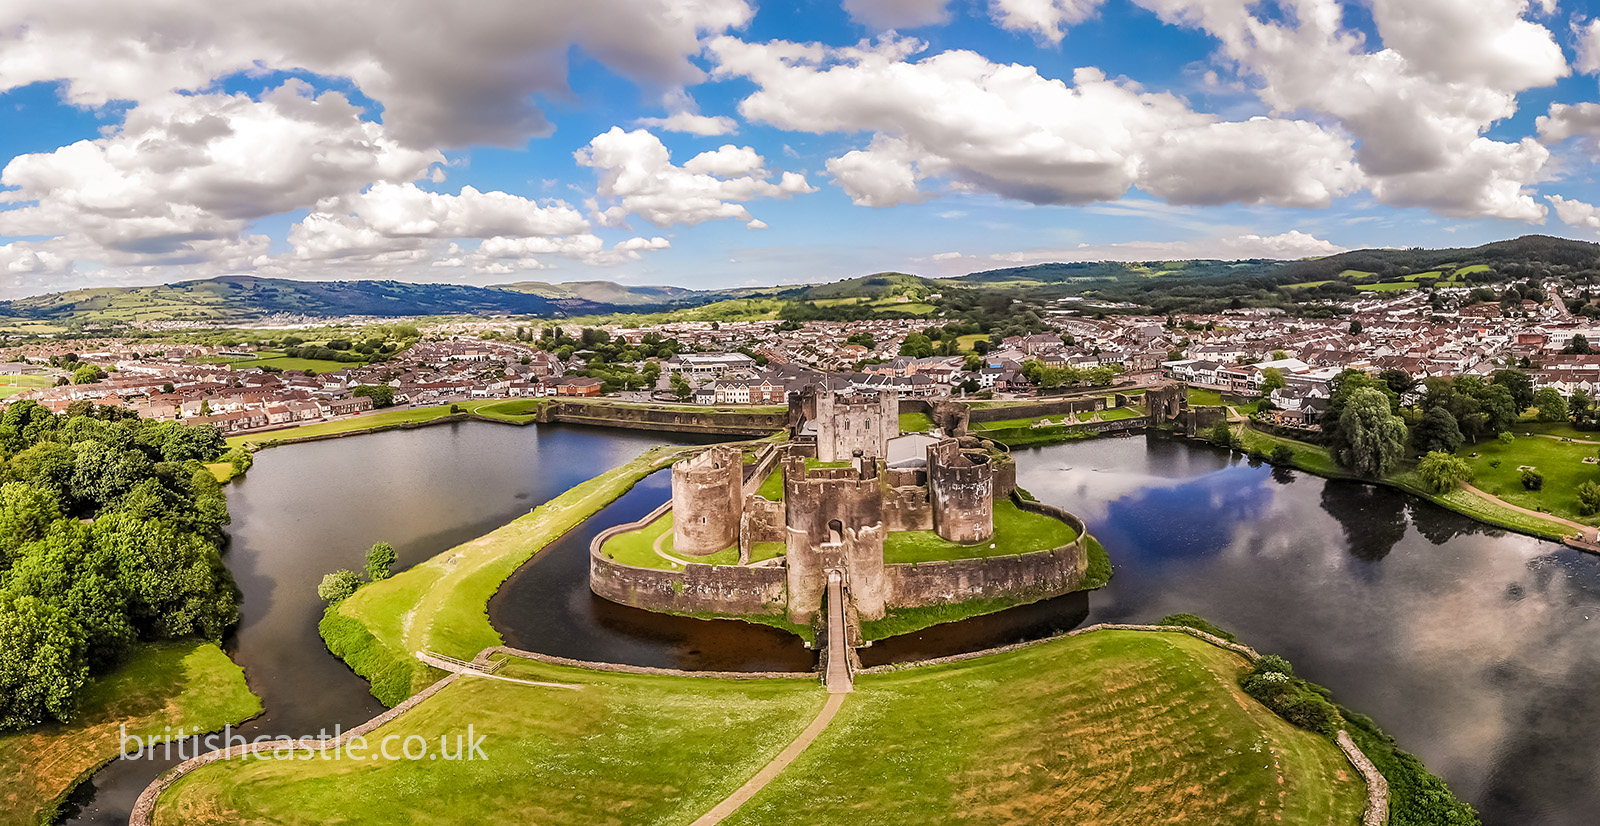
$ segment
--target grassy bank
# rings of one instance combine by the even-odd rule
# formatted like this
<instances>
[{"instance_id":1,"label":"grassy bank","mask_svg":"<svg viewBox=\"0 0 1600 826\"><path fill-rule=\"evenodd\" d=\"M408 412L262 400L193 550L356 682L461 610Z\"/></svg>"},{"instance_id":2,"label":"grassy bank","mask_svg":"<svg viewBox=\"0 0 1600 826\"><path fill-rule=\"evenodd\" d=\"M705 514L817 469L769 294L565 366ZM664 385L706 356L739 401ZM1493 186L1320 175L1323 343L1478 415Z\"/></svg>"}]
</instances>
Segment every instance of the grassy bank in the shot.
<instances>
[{"instance_id":1,"label":"grassy bank","mask_svg":"<svg viewBox=\"0 0 1600 826\"><path fill-rule=\"evenodd\" d=\"M1327 449L1322 446L1265 433L1246 426L1235 428L1244 449L1269 453L1280 444L1293 450L1292 466L1325 478L1346 479L1389 485L1471 518L1499 527L1556 541L1575 532L1573 528L1550 520L1514 511L1493 500L1459 489L1443 494L1434 493L1422 483L1409 463L1380 480L1369 480L1351 474L1336 462Z\"/></svg>"},{"instance_id":2,"label":"grassy bank","mask_svg":"<svg viewBox=\"0 0 1600 826\"><path fill-rule=\"evenodd\" d=\"M1073 541L1078 536L1074 529L1055 518L1022 510L1009 499L1000 499L993 503L994 534L992 541L969 544L955 543L940 537L933 531L891 531L886 535L884 545L884 561L889 564L930 562L934 561L1016 555L1057 548Z\"/></svg>"},{"instance_id":3,"label":"grassy bank","mask_svg":"<svg viewBox=\"0 0 1600 826\"><path fill-rule=\"evenodd\" d=\"M125 725L128 736L160 739L167 731L214 731L257 715L261 710L260 701L247 689L242 671L215 644L190 642L142 646L115 671L95 681L83 692L79 715L73 723L44 726L0 737L0 826L35 826L52 822L57 808L68 793L100 766L122 753L121 727Z\"/></svg>"},{"instance_id":4,"label":"grassy bank","mask_svg":"<svg viewBox=\"0 0 1600 826\"><path fill-rule=\"evenodd\" d=\"M492 399L414 408L394 408L334 421L325 421L257 433L230 437L226 440L229 447L252 445L269 447L275 444L310 438L378 431L435 422L464 414L522 424L534 420L545 400L537 399L504 400Z\"/></svg>"},{"instance_id":5,"label":"grassy bank","mask_svg":"<svg viewBox=\"0 0 1600 826\"><path fill-rule=\"evenodd\" d=\"M655 447L630 462L580 484L499 529L436 556L390 578L362 587L356 594L327 611L319 627L330 650L372 683L373 695L392 707L437 679L440 673L418 662L413 655L422 649L469 660L484 648L504 642L489 624L485 606L504 580L534 554L630 489L636 482L693 448Z\"/></svg>"},{"instance_id":6,"label":"grassy bank","mask_svg":"<svg viewBox=\"0 0 1600 826\"><path fill-rule=\"evenodd\" d=\"M674 512L669 511L664 516L637 530L617 535L604 544L602 551L606 556L628 565L679 571L689 562L718 565L739 565L739 550L737 544L713 554L697 556L678 554L673 545ZM755 542L751 549L751 561L756 562L780 556L785 552L784 542ZM666 556L656 553L657 546Z\"/></svg>"},{"instance_id":7,"label":"grassy bank","mask_svg":"<svg viewBox=\"0 0 1600 826\"><path fill-rule=\"evenodd\" d=\"M1059 822L1081 824L1179 823L1196 826L1356 824L1366 789L1331 742L1294 728L1237 689L1243 658L1178 634L1103 631L950 665L863 676L830 727L790 767L725 823L743 826L850 822L854 824ZM432 743L473 726L488 761L235 760L209 764L178 782L159 801L156 824L388 824L399 810L413 823L689 823L755 773L809 722L825 696L813 679L752 682L600 673L513 661L500 675L579 684L579 691L562 691L469 677L460 680L368 738L417 735Z\"/></svg>"}]
</instances>

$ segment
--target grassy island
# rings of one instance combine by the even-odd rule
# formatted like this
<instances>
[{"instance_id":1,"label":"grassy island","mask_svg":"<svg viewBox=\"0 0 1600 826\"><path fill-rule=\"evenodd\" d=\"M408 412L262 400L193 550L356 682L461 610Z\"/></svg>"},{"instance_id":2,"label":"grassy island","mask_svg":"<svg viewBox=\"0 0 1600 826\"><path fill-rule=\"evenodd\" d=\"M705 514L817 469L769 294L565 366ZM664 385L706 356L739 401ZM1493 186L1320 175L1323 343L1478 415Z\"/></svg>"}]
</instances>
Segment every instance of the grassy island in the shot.
<instances>
[{"instance_id":1,"label":"grassy island","mask_svg":"<svg viewBox=\"0 0 1600 826\"><path fill-rule=\"evenodd\" d=\"M862 676L833 721L790 766L724 823L745 826L849 822L858 824L1068 822L1079 824L1182 823L1191 826L1235 826L1246 823L1356 826L1365 802L1365 786L1331 741L1289 725L1237 688L1247 665L1241 656L1179 634L1099 631L957 663ZM383 824L402 810L416 823L503 822L688 824L760 770L814 718L826 697L814 680L726 681L702 678L606 673L514 660L496 673L516 679L550 680L577 685L575 692L465 676L368 737L419 735L431 742L475 727L487 761L230 760L206 765L176 783L159 799L155 824Z\"/></svg>"}]
</instances>

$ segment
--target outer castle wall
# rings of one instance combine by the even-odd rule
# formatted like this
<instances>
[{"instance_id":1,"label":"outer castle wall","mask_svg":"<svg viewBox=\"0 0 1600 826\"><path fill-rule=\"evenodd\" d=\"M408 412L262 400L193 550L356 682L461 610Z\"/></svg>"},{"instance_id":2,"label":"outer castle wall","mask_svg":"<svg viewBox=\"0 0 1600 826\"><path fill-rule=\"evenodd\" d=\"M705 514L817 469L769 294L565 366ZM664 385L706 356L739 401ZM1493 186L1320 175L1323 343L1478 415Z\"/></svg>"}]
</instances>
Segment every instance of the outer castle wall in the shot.
<instances>
[{"instance_id":1,"label":"outer castle wall","mask_svg":"<svg viewBox=\"0 0 1600 826\"><path fill-rule=\"evenodd\" d=\"M608 559L600 550L606 541L619 534L644 527L672 510L670 501L636 522L615 526L600 533L591 543L589 584L594 593L611 601L643 609L663 612L729 614L774 614L782 612L787 598L786 575L780 566L719 566L691 563L683 571L638 567Z\"/></svg>"},{"instance_id":2,"label":"outer castle wall","mask_svg":"<svg viewBox=\"0 0 1600 826\"><path fill-rule=\"evenodd\" d=\"M1077 589L1087 572L1087 536L1084 523L1077 517L1053 507L1013 497L1019 508L1060 519L1073 527L1078 534L1074 541L1055 549L1020 555L920 563L886 565L891 608L920 607L979 599L1009 599L1024 603L1060 595Z\"/></svg>"}]
</instances>

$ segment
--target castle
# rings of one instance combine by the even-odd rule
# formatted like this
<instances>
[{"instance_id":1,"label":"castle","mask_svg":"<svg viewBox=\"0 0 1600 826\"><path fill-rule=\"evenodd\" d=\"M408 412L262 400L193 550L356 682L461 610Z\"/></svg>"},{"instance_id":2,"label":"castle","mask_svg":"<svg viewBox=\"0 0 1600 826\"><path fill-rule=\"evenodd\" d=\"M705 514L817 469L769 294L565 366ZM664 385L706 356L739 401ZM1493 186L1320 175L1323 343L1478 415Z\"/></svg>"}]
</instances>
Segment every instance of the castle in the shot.
<instances>
[{"instance_id":1,"label":"castle","mask_svg":"<svg viewBox=\"0 0 1600 826\"><path fill-rule=\"evenodd\" d=\"M1008 456L974 438L899 431L899 401L893 393L849 396L813 388L794 401L792 441L763 447L748 464L745 449L731 445L715 445L672 466L672 501L641 521L600 534L591 547L591 588L601 596L641 608L730 615L782 614L789 623L820 627L831 580L837 583L852 648L864 644L859 623L884 618L889 610L1001 596L1025 602L1073 590L1086 569L1085 529L1074 516L1015 497L1015 467ZM648 568L619 562L604 551L607 541L625 532L644 530L671 512L671 556L681 558L683 570ZM1076 537L1058 547L1028 547L1008 556L987 553L1008 539L996 529L996 501L1005 504L1009 519L1054 520L1064 536ZM886 541L897 536L918 536L919 547L933 547L947 556L927 561L899 563L887 560ZM719 554L719 565L699 564L695 559ZM665 532L655 543L663 549Z\"/></svg>"}]
</instances>

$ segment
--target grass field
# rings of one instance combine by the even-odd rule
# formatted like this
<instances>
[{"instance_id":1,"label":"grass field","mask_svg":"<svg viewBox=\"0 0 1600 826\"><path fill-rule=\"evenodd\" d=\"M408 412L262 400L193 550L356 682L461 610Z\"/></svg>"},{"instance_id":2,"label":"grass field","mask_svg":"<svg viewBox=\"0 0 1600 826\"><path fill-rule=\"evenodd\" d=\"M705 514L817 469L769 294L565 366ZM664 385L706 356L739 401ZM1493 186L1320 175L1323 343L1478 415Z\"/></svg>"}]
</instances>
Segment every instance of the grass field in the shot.
<instances>
[{"instance_id":1,"label":"grass field","mask_svg":"<svg viewBox=\"0 0 1600 826\"><path fill-rule=\"evenodd\" d=\"M395 408L335 421L326 421L252 434L229 437L226 441L229 447L266 444L279 441L380 429L431 421L452 415L449 404L417 408ZM474 413L488 417L515 422L532 421L543 399L520 399L516 400L486 400L456 403L456 407L463 413Z\"/></svg>"},{"instance_id":2,"label":"grass field","mask_svg":"<svg viewBox=\"0 0 1600 826\"><path fill-rule=\"evenodd\" d=\"M1355 289L1363 291L1380 292L1389 292L1413 289L1419 286L1415 283L1410 281L1400 281L1398 282L1388 282L1356 285Z\"/></svg>"},{"instance_id":3,"label":"grass field","mask_svg":"<svg viewBox=\"0 0 1600 826\"><path fill-rule=\"evenodd\" d=\"M28 390L54 386L56 381L55 377L42 375L2 375L0 379L0 400Z\"/></svg>"},{"instance_id":4,"label":"grass field","mask_svg":"<svg viewBox=\"0 0 1600 826\"><path fill-rule=\"evenodd\" d=\"M994 535L992 541L966 545L942 539L934 531L892 531L885 536L884 562L891 564L1015 555L1056 548L1073 541L1078 534L1071 527L1054 518L1021 510L1011 500L1000 500L993 503Z\"/></svg>"},{"instance_id":5,"label":"grass field","mask_svg":"<svg viewBox=\"0 0 1600 826\"><path fill-rule=\"evenodd\" d=\"M211 357L192 360L196 363L228 364L237 369L269 367L287 371L299 371L310 370L316 373L334 372L349 368L360 367L363 362L344 362L329 360L290 358L278 351L261 351L252 358Z\"/></svg>"},{"instance_id":6,"label":"grass field","mask_svg":"<svg viewBox=\"0 0 1600 826\"><path fill-rule=\"evenodd\" d=\"M921 413L902 413L898 415L899 429L902 433L925 433L932 430L933 424L928 415Z\"/></svg>"},{"instance_id":7,"label":"grass field","mask_svg":"<svg viewBox=\"0 0 1600 826\"><path fill-rule=\"evenodd\" d=\"M322 635L330 650L372 683L373 694L388 705L396 705L441 676L414 658L415 652L426 650L466 659L504 640L489 624L485 606L506 578L537 552L619 496L651 472L667 466L691 447L654 447L633 460L574 487L523 516L483 536L456 547L382 581L365 586L328 612L321 622Z\"/></svg>"},{"instance_id":8,"label":"grass field","mask_svg":"<svg viewBox=\"0 0 1600 826\"><path fill-rule=\"evenodd\" d=\"M833 724L774 782L725 822L731 826L942 823L1184 824L1188 826L1356 824L1365 801L1365 787L1330 741L1290 726L1236 688L1243 658L1181 634L1102 631L960 663L861 677ZM705 812L764 765L810 721L825 697L814 680L745 682L602 673L513 661L500 675L582 685L574 692L465 677L368 738L417 735L433 743L473 725L489 761L233 760L207 765L175 784L159 801L156 824L389 824L403 810L411 823L686 824Z\"/></svg>"},{"instance_id":9,"label":"grass field","mask_svg":"<svg viewBox=\"0 0 1600 826\"><path fill-rule=\"evenodd\" d=\"M698 556L681 555L675 552L673 542L674 513L669 511L665 516L640 529L615 536L602 546L602 552L608 557L628 565L669 570L683 570L685 562L721 565L739 565L739 554L737 544L713 554ZM783 542L756 542L751 547L751 562L757 562L783 555L786 547ZM654 551L658 538L663 552L674 558L669 560Z\"/></svg>"},{"instance_id":10,"label":"grass field","mask_svg":"<svg viewBox=\"0 0 1600 826\"><path fill-rule=\"evenodd\" d=\"M1188 401L1190 406L1218 406L1222 404L1221 392L1217 391L1197 389L1192 387L1188 389Z\"/></svg>"},{"instance_id":11,"label":"grass field","mask_svg":"<svg viewBox=\"0 0 1600 826\"><path fill-rule=\"evenodd\" d=\"M259 714L261 703L247 688L242 671L215 644L192 641L142 646L116 671L91 683L83 695L78 718L73 723L48 725L0 737L0 826L33 826L54 821L52 816L64 796L92 771L121 754L121 725L131 737L160 738L170 729L213 731Z\"/></svg>"},{"instance_id":12,"label":"grass field","mask_svg":"<svg viewBox=\"0 0 1600 826\"><path fill-rule=\"evenodd\" d=\"M971 351L975 346L976 342L989 339L986 334L978 333L960 336L957 339L959 349L963 352Z\"/></svg>"},{"instance_id":13,"label":"grass field","mask_svg":"<svg viewBox=\"0 0 1600 826\"><path fill-rule=\"evenodd\" d=\"M782 465L774 465L774 469L757 489L757 495L774 502L781 501L784 497ZM824 462L815 458L807 457L806 462L806 469L811 470L822 468L842 468L851 467L851 461Z\"/></svg>"},{"instance_id":14,"label":"grass field","mask_svg":"<svg viewBox=\"0 0 1600 826\"><path fill-rule=\"evenodd\" d=\"M1583 463L1583 458L1596 456L1600 445L1563 441L1538 435L1523 436L1534 431L1524 424L1514 427L1516 438L1507 446L1492 438L1474 445L1464 445L1458 453L1472 468L1474 486L1515 505L1591 524L1600 524L1600 516L1580 516L1575 490L1584 481L1600 482L1600 465ZM1528 491L1522 486L1519 467L1523 465L1534 466L1545 478L1540 491ZM1545 432L1562 433L1571 427L1542 427ZM1575 438L1592 438L1597 434L1573 432Z\"/></svg>"}]
</instances>

